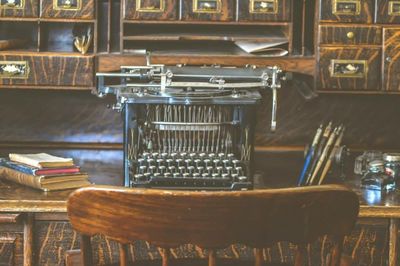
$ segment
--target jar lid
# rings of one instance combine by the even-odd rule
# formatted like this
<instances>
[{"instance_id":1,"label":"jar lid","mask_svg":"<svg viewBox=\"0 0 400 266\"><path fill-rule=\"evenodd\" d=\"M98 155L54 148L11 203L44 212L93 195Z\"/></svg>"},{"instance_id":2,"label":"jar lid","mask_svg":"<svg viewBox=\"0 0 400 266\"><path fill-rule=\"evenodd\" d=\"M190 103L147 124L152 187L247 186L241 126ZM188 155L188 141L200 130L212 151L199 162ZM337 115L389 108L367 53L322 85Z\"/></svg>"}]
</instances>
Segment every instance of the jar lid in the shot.
<instances>
[{"instance_id":1,"label":"jar lid","mask_svg":"<svg viewBox=\"0 0 400 266\"><path fill-rule=\"evenodd\" d=\"M383 159L388 162L395 162L400 161L400 153L386 153L384 154L383 155Z\"/></svg>"}]
</instances>

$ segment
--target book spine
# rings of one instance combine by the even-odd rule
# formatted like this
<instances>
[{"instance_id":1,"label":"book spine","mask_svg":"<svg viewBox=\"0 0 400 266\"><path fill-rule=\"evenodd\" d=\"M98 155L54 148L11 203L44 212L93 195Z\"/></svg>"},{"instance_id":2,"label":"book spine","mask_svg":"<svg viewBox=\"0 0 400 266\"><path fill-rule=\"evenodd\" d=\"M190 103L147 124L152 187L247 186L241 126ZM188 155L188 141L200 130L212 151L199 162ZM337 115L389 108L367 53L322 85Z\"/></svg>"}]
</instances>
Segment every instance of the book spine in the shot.
<instances>
[{"instance_id":1,"label":"book spine","mask_svg":"<svg viewBox=\"0 0 400 266\"><path fill-rule=\"evenodd\" d=\"M1 165L8 168L13 169L26 174L31 175L35 175L36 171L36 169L32 169L31 167L19 164L13 163L9 161L5 160L1 160L0 162L0 166Z\"/></svg>"},{"instance_id":2,"label":"book spine","mask_svg":"<svg viewBox=\"0 0 400 266\"><path fill-rule=\"evenodd\" d=\"M35 176L26 174L6 167L4 167L4 168L1 174L2 174L2 178L14 182L34 188L37 188L43 190L42 186L40 182L40 177Z\"/></svg>"}]
</instances>

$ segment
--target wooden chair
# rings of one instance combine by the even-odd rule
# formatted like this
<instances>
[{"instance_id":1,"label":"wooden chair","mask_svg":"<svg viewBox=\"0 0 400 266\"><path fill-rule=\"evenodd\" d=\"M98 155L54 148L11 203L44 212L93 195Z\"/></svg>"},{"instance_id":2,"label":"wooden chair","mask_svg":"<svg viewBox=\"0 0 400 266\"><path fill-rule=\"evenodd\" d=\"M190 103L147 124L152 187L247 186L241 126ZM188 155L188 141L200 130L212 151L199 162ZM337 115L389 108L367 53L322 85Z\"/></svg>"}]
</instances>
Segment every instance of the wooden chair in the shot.
<instances>
[{"instance_id":1,"label":"wooden chair","mask_svg":"<svg viewBox=\"0 0 400 266\"><path fill-rule=\"evenodd\" d=\"M77 190L68 199L68 214L73 228L81 234L81 244L83 265L92 265L91 235L102 234L120 243L120 265L127 265L127 244L137 240L144 240L161 248L162 252L162 265L167 266L176 261L171 259L169 249L181 245L191 243L209 251L208 266L219 265L220 260L216 258L216 249L224 248L234 243L243 244L256 248L255 266L263 265L262 248L280 241L288 241L297 245L297 252L295 258L295 265L304 265L306 245L325 235L331 235L335 241L331 257L331 265L339 265L344 236L350 233L356 221L359 209L359 202L356 194L343 186L335 185L323 185L325 186L233 192L195 192L134 189L115 187L90 187ZM177 265L195 265L190 263ZM234 265L243 265L242 262Z\"/></svg>"}]
</instances>

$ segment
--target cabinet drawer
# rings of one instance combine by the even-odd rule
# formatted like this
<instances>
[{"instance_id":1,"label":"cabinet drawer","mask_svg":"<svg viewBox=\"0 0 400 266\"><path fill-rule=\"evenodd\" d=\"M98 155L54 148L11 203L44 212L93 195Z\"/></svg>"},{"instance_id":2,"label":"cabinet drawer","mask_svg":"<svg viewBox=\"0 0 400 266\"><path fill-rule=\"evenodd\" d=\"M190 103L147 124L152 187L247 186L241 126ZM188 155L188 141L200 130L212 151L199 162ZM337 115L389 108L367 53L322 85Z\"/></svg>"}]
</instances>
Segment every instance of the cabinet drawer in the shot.
<instances>
[{"instance_id":1,"label":"cabinet drawer","mask_svg":"<svg viewBox=\"0 0 400 266\"><path fill-rule=\"evenodd\" d=\"M39 9L38 11L39 3L38 5L38 0L15 0L14 4L9 4L7 0L0 0L0 17L38 17Z\"/></svg>"},{"instance_id":2,"label":"cabinet drawer","mask_svg":"<svg viewBox=\"0 0 400 266\"><path fill-rule=\"evenodd\" d=\"M0 87L21 86L65 86L72 87L76 86L81 87L89 87L93 86L93 56L70 56L50 55L46 56L40 55L26 55L4 54L0 54Z\"/></svg>"},{"instance_id":3,"label":"cabinet drawer","mask_svg":"<svg viewBox=\"0 0 400 266\"><path fill-rule=\"evenodd\" d=\"M243 0L239 2L239 20L242 21L291 21L292 0Z\"/></svg>"},{"instance_id":4,"label":"cabinet drawer","mask_svg":"<svg viewBox=\"0 0 400 266\"><path fill-rule=\"evenodd\" d=\"M219 21L231 21L234 19L235 9L235 0L186 0L181 2L183 3L182 10L182 18L185 20L196 20Z\"/></svg>"},{"instance_id":5,"label":"cabinet drawer","mask_svg":"<svg viewBox=\"0 0 400 266\"><path fill-rule=\"evenodd\" d=\"M384 54L383 56L384 60L383 65L384 63L384 68L383 89L386 91L400 91L400 49L398 48L400 45L400 27L398 28L388 28L384 29Z\"/></svg>"},{"instance_id":6,"label":"cabinet drawer","mask_svg":"<svg viewBox=\"0 0 400 266\"><path fill-rule=\"evenodd\" d=\"M326 47L322 48L319 48L319 60L317 88L320 90L341 91L351 91L356 90L375 91L380 89L381 49L379 48L356 48L334 47Z\"/></svg>"},{"instance_id":7,"label":"cabinet drawer","mask_svg":"<svg viewBox=\"0 0 400 266\"><path fill-rule=\"evenodd\" d=\"M58 18L62 19L65 18L94 19L94 11L95 9L94 4L94 0L41 0L41 17L48 18Z\"/></svg>"},{"instance_id":8,"label":"cabinet drawer","mask_svg":"<svg viewBox=\"0 0 400 266\"><path fill-rule=\"evenodd\" d=\"M321 20L324 21L350 22L355 22L372 23L374 18L375 2L374 0L320 0L321 6L320 13L321 11Z\"/></svg>"},{"instance_id":9,"label":"cabinet drawer","mask_svg":"<svg viewBox=\"0 0 400 266\"><path fill-rule=\"evenodd\" d=\"M400 1L383 0L379 0L377 5L378 9L377 20L378 23L399 23L400 25Z\"/></svg>"},{"instance_id":10,"label":"cabinet drawer","mask_svg":"<svg viewBox=\"0 0 400 266\"><path fill-rule=\"evenodd\" d=\"M141 20L178 20L178 10L179 4L178 0L125 0L124 9L124 19Z\"/></svg>"},{"instance_id":11,"label":"cabinet drawer","mask_svg":"<svg viewBox=\"0 0 400 266\"><path fill-rule=\"evenodd\" d=\"M381 27L371 26L320 26L320 38L319 40L320 44L328 45L332 44L336 45L340 44L353 45L378 45L382 44L382 31Z\"/></svg>"}]
</instances>

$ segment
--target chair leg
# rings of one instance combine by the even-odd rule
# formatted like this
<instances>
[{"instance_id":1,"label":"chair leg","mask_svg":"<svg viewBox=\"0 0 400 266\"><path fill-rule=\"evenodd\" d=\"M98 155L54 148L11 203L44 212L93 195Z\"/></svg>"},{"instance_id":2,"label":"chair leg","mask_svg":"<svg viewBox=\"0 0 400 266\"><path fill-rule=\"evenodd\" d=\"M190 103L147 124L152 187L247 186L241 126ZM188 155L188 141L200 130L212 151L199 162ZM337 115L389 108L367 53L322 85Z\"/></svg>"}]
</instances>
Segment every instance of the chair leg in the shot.
<instances>
[{"instance_id":1,"label":"chair leg","mask_svg":"<svg viewBox=\"0 0 400 266\"><path fill-rule=\"evenodd\" d=\"M216 266L216 262L217 258L216 259L216 254L215 250L210 250L209 253L209 261L208 266Z\"/></svg>"},{"instance_id":2,"label":"chair leg","mask_svg":"<svg viewBox=\"0 0 400 266\"><path fill-rule=\"evenodd\" d=\"M128 251L127 246L128 245L124 244L119 243L120 262L120 266L127 266L128 264L128 257L127 255Z\"/></svg>"},{"instance_id":3,"label":"chair leg","mask_svg":"<svg viewBox=\"0 0 400 266\"><path fill-rule=\"evenodd\" d=\"M162 266L169 266L170 264L170 249L166 248L162 248L161 250L162 262Z\"/></svg>"},{"instance_id":4,"label":"chair leg","mask_svg":"<svg viewBox=\"0 0 400 266\"><path fill-rule=\"evenodd\" d=\"M256 248L255 251L255 266L262 266L264 262L263 251L264 250L260 248Z\"/></svg>"},{"instance_id":5,"label":"chair leg","mask_svg":"<svg viewBox=\"0 0 400 266\"><path fill-rule=\"evenodd\" d=\"M92 266L93 264L92 257L92 253L91 240L90 236L85 235L81 235L81 246L82 256L83 266Z\"/></svg>"}]
</instances>

